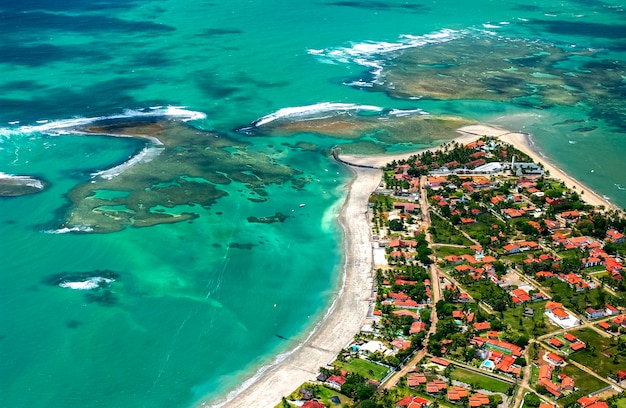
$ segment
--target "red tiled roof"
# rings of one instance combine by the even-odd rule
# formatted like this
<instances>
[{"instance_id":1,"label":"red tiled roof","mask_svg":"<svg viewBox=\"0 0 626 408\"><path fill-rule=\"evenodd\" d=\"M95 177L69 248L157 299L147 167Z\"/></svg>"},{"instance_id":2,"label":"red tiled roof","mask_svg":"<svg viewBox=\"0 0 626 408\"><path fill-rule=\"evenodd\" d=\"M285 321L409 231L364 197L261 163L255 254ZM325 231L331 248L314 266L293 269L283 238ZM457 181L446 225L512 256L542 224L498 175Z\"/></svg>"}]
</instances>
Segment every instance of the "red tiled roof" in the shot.
<instances>
[{"instance_id":1,"label":"red tiled roof","mask_svg":"<svg viewBox=\"0 0 626 408\"><path fill-rule=\"evenodd\" d=\"M474 323L473 326L477 331L482 331L490 329L490 322L481 322L479 323Z\"/></svg>"},{"instance_id":2,"label":"red tiled roof","mask_svg":"<svg viewBox=\"0 0 626 408\"><path fill-rule=\"evenodd\" d=\"M436 364L446 367L450 364L450 362L441 358L437 357L433 357L430 362Z\"/></svg>"},{"instance_id":3,"label":"red tiled roof","mask_svg":"<svg viewBox=\"0 0 626 408\"><path fill-rule=\"evenodd\" d=\"M561 364L565 361L563 358L556 354L551 352L549 352L546 357L551 361L556 364Z\"/></svg>"},{"instance_id":4,"label":"red tiled roof","mask_svg":"<svg viewBox=\"0 0 626 408\"><path fill-rule=\"evenodd\" d=\"M317 401L307 401L300 407L305 408L325 408L325 405Z\"/></svg>"}]
</instances>

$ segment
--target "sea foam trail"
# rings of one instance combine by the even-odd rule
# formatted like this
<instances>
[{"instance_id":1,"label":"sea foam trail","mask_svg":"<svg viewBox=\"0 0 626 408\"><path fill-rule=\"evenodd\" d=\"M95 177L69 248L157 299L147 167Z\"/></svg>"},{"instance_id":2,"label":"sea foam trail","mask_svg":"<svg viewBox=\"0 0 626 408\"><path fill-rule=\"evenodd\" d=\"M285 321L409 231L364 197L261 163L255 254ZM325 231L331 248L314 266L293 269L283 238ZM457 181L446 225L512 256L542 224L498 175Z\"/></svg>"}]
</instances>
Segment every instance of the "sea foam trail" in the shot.
<instances>
[{"instance_id":1,"label":"sea foam trail","mask_svg":"<svg viewBox=\"0 0 626 408\"><path fill-rule=\"evenodd\" d=\"M382 71L383 67L383 62L379 60L380 56L386 54L411 48L419 47L430 44L442 43L463 37L467 33L463 31L449 29L444 29L440 31L428 34L417 36L405 34L400 36L398 42L388 42L382 41L378 42L372 41L353 43L346 47L327 49L309 49L308 53L319 57L322 62L333 63L353 63L370 68L371 72L374 77L376 82Z\"/></svg>"},{"instance_id":2,"label":"sea foam trail","mask_svg":"<svg viewBox=\"0 0 626 408\"><path fill-rule=\"evenodd\" d=\"M7 174L0 171L0 180L18 180L23 182L23 185L39 189L43 189L44 187L43 183L36 179L29 176L24 176Z\"/></svg>"},{"instance_id":3,"label":"sea foam trail","mask_svg":"<svg viewBox=\"0 0 626 408\"><path fill-rule=\"evenodd\" d=\"M103 277L95 277L81 281L77 281L63 282L58 285L63 288L67 288L77 290L91 290L96 289L104 285L107 285L113 281L112 279L108 279Z\"/></svg>"},{"instance_id":4,"label":"sea foam trail","mask_svg":"<svg viewBox=\"0 0 626 408\"><path fill-rule=\"evenodd\" d=\"M379 112L383 110L383 108L369 105L361 105L342 103L325 102L312 105L283 108L275 112L257 119L252 125L255 127L259 127L280 119L289 118L291 121L298 118L305 119L314 117L320 119L316 115L327 113L333 113L355 111L370 111Z\"/></svg>"},{"instance_id":5,"label":"sea foam trail","mask_svg":"<svg viewBox=\"0 0 626 408\"><path fill-rule=\"evenodd\" d=\"M132 157L127 161L119 165L112 168L97 172L92 174L93 177L100 177L109 180L113 178L137 164L141 162L149 162L160 154L162 153L163 149L156 147L145 147L141 152L136 155Z\"/></svg>"},{"instance_id":6,"label":"sea foam trail","mask_svg":"<svg viewBox=\"0 0 626 408\"><path fill-rule=\"evenodd\" d=\"M74 133L73 129L81 126L85 126L99 121L121 119L160 117L176 118L184 122L206 118L205 113L188 110L183 106L173 106L161 107L157 106L146 109L126 110L123 113L105 116L83 118L81 117L51 121L37 121L38 125L27 125L16 127L4 128L0 128L0 136L11 136L23 134L39 133L51 135L57 135Z\"/></svg>"}]
</instances>

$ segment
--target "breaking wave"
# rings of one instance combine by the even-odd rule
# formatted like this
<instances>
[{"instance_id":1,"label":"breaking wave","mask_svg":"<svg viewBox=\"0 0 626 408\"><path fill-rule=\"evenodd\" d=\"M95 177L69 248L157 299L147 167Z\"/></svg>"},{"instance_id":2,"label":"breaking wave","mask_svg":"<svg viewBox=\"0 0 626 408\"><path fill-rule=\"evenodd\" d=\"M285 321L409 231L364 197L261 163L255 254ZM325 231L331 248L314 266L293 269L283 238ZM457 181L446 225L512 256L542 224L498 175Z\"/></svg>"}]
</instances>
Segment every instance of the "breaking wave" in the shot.
<instances>
[{"instance_id":1,"label":"breaking wave","mask_svg":"<svg viewBox=\"0 0 626 408\"><path fill-rule=\"evenodd\" d=\"M123 113L106 116L83 118L81 117L51 121L45 120L36 121L37 125L28 125L16 127L0 128L0 137L5 137L23 134L40 133L50 135L72 134L75 127L85 126L100 121L106 120L139 118L164 117L175 118L185 122L194 120L198 120L206 118L205 113L188 110L183 106L169 106L165 107L155 106L146 109L126 110ZM14 121L15 125L20 122Z\"/></svg>"},{"instance_id":2,"label":"breaking wave","mask_svg":"<svg viewBox=\"0 0 626 408\"><path fill-rule=\"evenodd\" d=\"M463 37L467 33L463 31L448 29L444 29L440 31L428 34L417 36L404 34L400 36L398 42L387 42L383 41L379 42L371 41L352 43L346 47L330 49L309 49L307 53L319 57L322 62L331 63L353 63L370 68L371 72L375 79L375 83L383 70L383 61L380 60L380 56L406 49L424 46L424 45L442 43Z\"/></svg>"},{"instance_id":3,"label":"breaking wave","mask_svg":"<svg viewBox=\"0 0 626 408\"><path fill-rule=\"evenodd\" d=\"M369 111L380 112L384 109L376 106L351 104L345 103L338 103L324 102L317 104L305 106L283 108L271 114L261 117L252 123L252 127L259 127L280 119L291 119L289 120L299 119L303 120L312 118L321 119L325 118L318 115L328 113L328 117L337 113L355 111Z\"/></svg>"},{"instance_id":4,"label":"breaking wave","mask_svg":"<svg viewBox=\"0 0 626 408\"><path fill-rule=\"evenodd\" d=\"M90 290L97 289L102 287L107 286L114 280L102 277L94 277L92 278L80 281L69 281L60 283L59 286L63 288L67 288L77 290Z\"/></svg>"}]
</instances>

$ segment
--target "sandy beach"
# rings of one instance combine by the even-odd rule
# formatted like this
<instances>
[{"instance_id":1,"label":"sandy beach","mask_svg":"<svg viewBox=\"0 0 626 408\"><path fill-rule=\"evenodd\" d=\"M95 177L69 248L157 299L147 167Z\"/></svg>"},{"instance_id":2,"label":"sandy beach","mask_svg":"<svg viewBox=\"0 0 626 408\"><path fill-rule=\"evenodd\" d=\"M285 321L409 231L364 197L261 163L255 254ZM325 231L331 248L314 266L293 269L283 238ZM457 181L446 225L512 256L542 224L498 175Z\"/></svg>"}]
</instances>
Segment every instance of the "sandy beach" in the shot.
<instances>
[{"instance_id":1,"label":"sandy beach","mask_svg":"<svg viewBox=\"0 0 626 408\"><path fill-rule=\"evenodd\" d=\"M382 173L379 169L354 169L355 176L348 188L349 192L340 214L339 220L344 233L344 270L343 281L335 300L324 319L319 323L312 335L283 361L267 369L257 381L222 406L229 407L241 407L245 406L264 407L273 407L279 403L282 397L288 395L304 382L315 379L318 373L318 369L332 361L340 350L347 345L361 328L367 315L373 284L372 266L373 264L369 221L367 217L367 204L369 196L380 182Z\"/></svg>"},{"instance_id":2,"label":"sandy beach","mask_svg":"<svg viewBox=\"0 0 626 408\"><path fill-rule=\"evenodd\" d=\"M272 407L277 405L283 396L287 396L303 383L314 379L318 372L318 368L327 364L335 358L338 352L348 344L364 323L370 302L373 280L372 272L373 258L370 240L371 233L367 216L367 203L369 196L379 183L382 175L382 170L352 167L355 177L348 187L348 194L339 218L344 234L344 280L333 305L308 339L283 360L267 369L260 378L231 399L218 406L231 407L251 406ZM609 202L541 157L531 146L527 135L485 125L474 125L464 127L458 130L460 136L452 140L462 144L469 143L483 136L492 136L510 144L527 154L549 171L551 177L562 180L570 188L576 187L577 192L585 191L582 197L586 202L595 205L603 205L607 208L617 208ZM423 150L415 152L378 156L340 155L341 159L347 162L367 166L382 167L390 161L405 159ZM439 148L434 147L426 150L434 150Z\"/></svg>"},{"instance_id":3,"label":"sandy beach","mask_svg":"<svg viewBox=\"0 0 626 408\"><path fill-rule=\"evenodd\" d=\"M545 170L549 171L551 177L563 181L567 187L581 194L581 199L587 203L596 206L603 206L607 209L621 210L611 202L596 193L588 187L566 173L551 163L545 158L540 155L535 149L531 143L530 136L522 133L508 133L500 137L500 140L513 145L519 150L531 157L534 161L543 165Z\"/></svg>"}]
</instances>

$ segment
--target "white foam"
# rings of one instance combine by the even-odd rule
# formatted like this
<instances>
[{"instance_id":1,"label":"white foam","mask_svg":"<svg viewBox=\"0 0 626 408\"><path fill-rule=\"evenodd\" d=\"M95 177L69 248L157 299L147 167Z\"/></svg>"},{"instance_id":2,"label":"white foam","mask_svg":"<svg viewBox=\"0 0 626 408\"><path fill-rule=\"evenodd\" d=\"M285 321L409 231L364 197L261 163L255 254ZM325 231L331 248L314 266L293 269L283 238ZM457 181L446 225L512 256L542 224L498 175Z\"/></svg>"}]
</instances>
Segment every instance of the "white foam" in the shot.
<instances>
[{"instance_id":1,"label":"white foam","mask_svg":"<svg viewBox=\"0 0 626 408\"><path fill-rule=\"evenodd\" d=\"M126 110L122 113L113 115L87 118L81 117L51 121L45 120L36 121L37 125L27 125L15 128L0 128L0 136L8 136L27 133L42 133L51 135L69 134L74 127L83 126L99 121L117 119L151 117L158 117L162 116L176 118L186 122L187 121L198 120L206 118L205 113L188 110L183 106L175 106L159 107L155 106L148 109L130 110Z\"/></svg>"},{"instance_id":2,"label":"white foam","mask_svg":"<svg viewBox=\"0 0 626 408\"><path fill-rule=\"evenodd\" d=\"M483 24L483 26L484 28L493 29L501 28L501 26L497 25L492 25L494 24L485 23L487 24Z\"/></svg>"},{"instance_id":3,"label":"white foam","mask_svg":"<svg viewBox=\"0 0 626 408\"><path fill-rule=\"evenodd\" d=\"M72 232L92 232L94 228L87 226L76 226L71 228L67 227L63 227L55 230L50 230L44 231L44 233L51 234L64 234Z\"/></svg>"},{"instance_id":4,"label":"white foam","mask_svg":"<svg viewBox=\"0 0 626 408\"><path fill-rule=\"evenodd\" d=\"M123 172L127 170L133 166L141 162L148 162L150 161L162 153L163 149L155 147L145 147L142 151L125 162L119 165L109 169L98 172L92 174L93 177L100 177L109 180L117 176Z\"/></svg>"},{"instance_id":5,"label":"white foam","mask_svg":"<svg viewBox=\"0 0 626 408\"><path fill-rule=\"evenodd\" d=\"M26 186L33 187L39 189L43 189L44 187L41 181L36 179L29 176L24 176L7 174L0 171L0 179L18 180L22 181L21 185L22 184Z\"/></svg>"},{"instance_id":6,"label":"white foam","mask_svg":"<svg viewBox=\"0 0 626 408\"><path fill-rule=\"evenodd\" d=\"M340 63L353 63L371 68L371 72L377 81L382 71L383 63L379 59L382 55L406 49L418 47L430 44L435 44L450 41L462 37L466 33L463 31L448 29L444 29L437 32L418 36L405 34L400 36L397 42L376 41L354 42L346 47L321 50L319 49L309 49L307 53L319 57L323 62Z\"/></svg>"},{"instance_id":7,"label":"white foam","mask_svg":"<svg viewBox=\"0 0 626 408\"><path fill-rule=\"evenodd\" d=\"M77 290L91 290L99 288L103 283L106 284L110 283L114 280L101 277L94 277L83 281L63 282L59 284L60 287L72 289Z\"/></svg>"},{"instance_id":8,"label":"white foam","mask_svg":"<svg viewBox=\"0 0 626 408\"><path fill-rule=\"evenodd\" d=\"M366 110L378 112L382 111L382 108L376 106L339 103L324 102L316 104L305 106L283 108L271 114L262 117L254 122L252 126L259 127L279 119L290 118L309 118L313 116L319 118L318 114Z\"/></svg>"},{"instance_id":9,"label":"white foam","mask_svg":"<svg viewBox=\"0 0 626 408\"><path fill-rule=\"evenodd\" d=\"M421 115L425 115L425 116L429 115L429 113L421 109L417 108L417 109L406 110L398 109L392 109L389 113L389 115L400 117L412 115L416 114Z\"/></svg>"}]
</instances>

